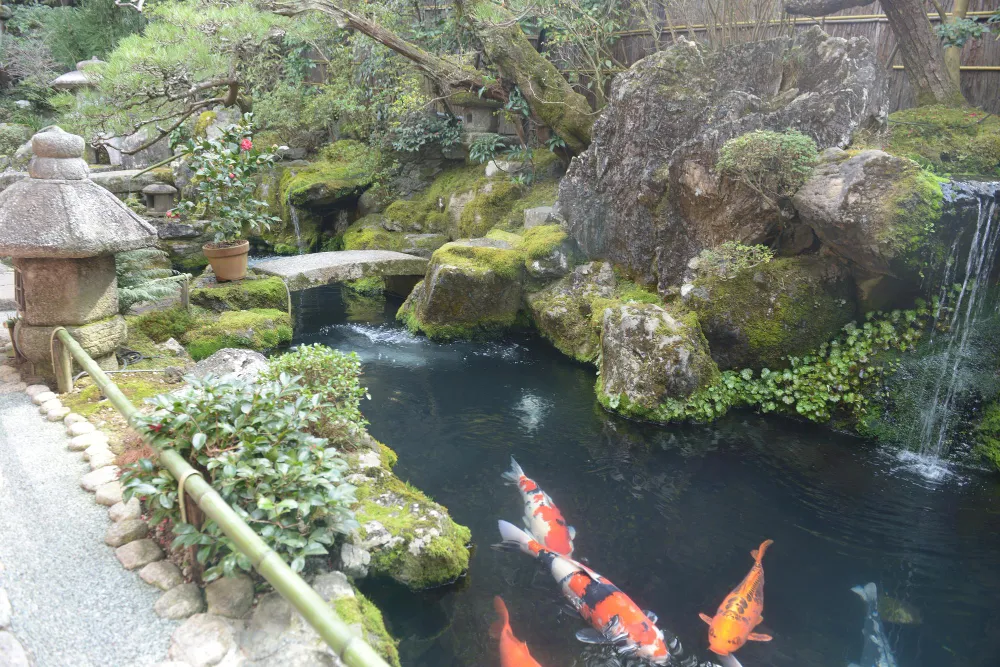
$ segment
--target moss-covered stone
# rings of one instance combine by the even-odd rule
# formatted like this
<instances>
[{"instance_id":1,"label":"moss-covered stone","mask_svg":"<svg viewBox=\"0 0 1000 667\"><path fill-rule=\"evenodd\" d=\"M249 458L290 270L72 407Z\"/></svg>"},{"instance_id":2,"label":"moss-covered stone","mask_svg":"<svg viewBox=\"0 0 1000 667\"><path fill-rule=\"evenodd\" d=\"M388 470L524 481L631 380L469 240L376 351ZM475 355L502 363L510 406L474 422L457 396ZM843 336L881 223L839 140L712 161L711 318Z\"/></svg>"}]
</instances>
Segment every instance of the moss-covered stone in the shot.
<instances>
[{"instance_id":1,"label":"moss-covered stone","mask_svg":"<svg viewBox=\"0 0 1000 667\"><path fill-rule=\"evenodd\" d=\"M474 198L463 208L458 226L458 234L465 239L484 236L488 231L507 222L507 216L511 214L514 204L524 193L522 186L510 180L493 179L481 184L477 189Z\"/></svg>"},{"instance_id":2,"label":"moss-covered stone","mask_svg":"<svg viewBox=\"0 0 1000 667\"><path fill-rule=\"evenodd\" d=\"M434 502L420 491L394 475L389 465L396 457L383 444L370 451L381 463L361 468L363 474L351 475L351 481L356 484L358 504L354 508L355 516L361 527L355 536L356 544L372 553L370 572L377 576L387 576L415 590L445 585L454 581L468 570L471 533L469 529L454 522L444 507ZM364 451L351 456L358 459L368 458Z\"/></svg>"},{"instance_id":3,"label":"moss-covered stone","mask_svg":"<svg viewBox=\"0 0 1000 667\"><path fill-rule=\"evenodd\" d=\"M244 348L258 350L266 350L291 341L292 335L291 319L287 312L273 309L254 309L241 311L230 311L222 313L218 318L203 322L197 327L185 334L182 340L192 357L197 361L205 358L224 348Z\"/></svg>"},{"instance_id":4,"label":"moss-covered stone","mask_svg":"<svg viewBox=\"0 0 1000 667\"><path fill-rule=\"evenodd\" d=\"M400 667L400 660L397 646L398 642L391 636L385 626L382 614L378 608L359 591L355 587L353 596L341 596L332 601L336 613L346 624L350 626L380 655L393 667Z\"/></svg>"},{"instance_id":5,"label":"moss-covered stone","mask_svg":"<svg viewBox=\"0 0 1000 667\"><path fill-rule=\"evenodd\" d=\"M253 278L249 275L246 279L234 282L219 283L213 282L191 290L190 299L192 304L217 312L268 308L280 310L288 310L288 293L283 281L277 277L267 277Z\"/></svg>"},{"instance_id":6,"label":"moss-covered stone","mask_svg":"<svg viewBox=\"0 0 1000 667\"><path fill-rule=\"evenodd\" d=\"M712 356L721 369L779 369L788 366L785 357L806 354L834 337L842 327L857 318L853 284L837 265L827 260L811 257L793 257L776 259L727 278L712 274L700 276L686 298L688 307L696 312L702 329L710 345Z\"/></svg>"},{"instance_id":7,"label":"moss-covered stone","mask_svg":"<svg viewBox=\"0 0 1000 667\"><path fill-rule=\"evenodd\" d=\"M1000 473L1000 402L993 402L984 409L982 420L976 432L977 440L977 452L991 467Z\"/></svg>"},{"instance_id":8,"label":"moss-covered stone","mask_svg":"<svg viewBox=\"0 0 1000 667\"><path fill-rule=\"evenodd\" d=\"M170 338L179 340L191 329L197 325L197 316L196 311L189 311L181 307L176 307L160 310L155 310L135 316L126 317L129 331L129 339L131 340L139 334L154 343L161 343Z\"/></svg>"},{"instance_id":9,"label":"moss-covered stone","mask_svg":"<svg viewBox=\"0 0 1000 667\"><path fill-rule=\"evenodd\" d=\"M200 113L195 122L192 131L193 136L197 138L202 138L206 136L208 129L215 121L218 114L214 111L205 111Z\"/></svg>"},{"instance_id":10,"label":"moss-covered stone","mask_svg":"<svg viewBox=\"0 0 1000 667\"><path fill-rule=\"evenodd\" d=\"M372 182L374 167L379 159L378 154L366 145L352 140L340 140L324 148L321 152L321 159L301 168L286 170L281 179L279 190L280 201L295 206L318 208L334 206L346 199L359 196Z\"/></svg>"},{"instance_id":11,"label":"moss-covered stone","mask_svg":"<svg viewBox=\"0 0 1000 667\"><path fill-rule=\"evenodd\" d=\"M343 246L345 250L385 250L402 251L404 244L404 235L400 232L390 232L379 226L374 226L368 223L363 223L359 221L347 229L343 236Z\"/></svg>"},{"instance_id":12,"label":"moss-covered stone","mask_svg":"<svg viewBox=\"0 0 1000 667\"><path fill-rule=\"evenodd\" d=\"M917 107L897 112L889 116L890 134L881 147L890 153L911 159L939 174L995 179L1000 173L1000 117L971 107L951 107L934 105Z\"/></svg>"}]
</instances>

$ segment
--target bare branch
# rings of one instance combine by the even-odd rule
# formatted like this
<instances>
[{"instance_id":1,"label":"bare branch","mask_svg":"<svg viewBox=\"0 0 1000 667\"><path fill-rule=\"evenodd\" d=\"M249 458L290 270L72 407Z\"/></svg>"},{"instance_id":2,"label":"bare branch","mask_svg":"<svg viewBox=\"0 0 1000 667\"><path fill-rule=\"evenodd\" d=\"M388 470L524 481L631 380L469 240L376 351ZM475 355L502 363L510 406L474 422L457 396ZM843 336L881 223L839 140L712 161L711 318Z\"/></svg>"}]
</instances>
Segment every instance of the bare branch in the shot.
<instances>
[{"instance_id":1,"label":"bare branch","mask_svg":"<svg viewBox=\"0 0 1000 667\"><path fill-rule=\"evenodd\" d=\"M141 13L143 9L143 7L145 0L138 0L135 2L131 2L120 0L115 0L115 6L129 7Z\"/></svg>"}]
</instances>

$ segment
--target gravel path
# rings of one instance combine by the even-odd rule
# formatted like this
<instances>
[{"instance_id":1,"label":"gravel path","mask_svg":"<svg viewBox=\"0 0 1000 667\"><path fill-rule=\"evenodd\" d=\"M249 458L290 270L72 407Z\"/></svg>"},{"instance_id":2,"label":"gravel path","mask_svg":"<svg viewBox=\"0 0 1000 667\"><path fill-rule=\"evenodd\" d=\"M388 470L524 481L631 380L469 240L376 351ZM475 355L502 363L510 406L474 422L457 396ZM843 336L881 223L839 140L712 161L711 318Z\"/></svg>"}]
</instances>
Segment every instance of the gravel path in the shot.
<instances>
[{"instance_id":1,"label":"gravel path","mask_svg":"<svg viewBox=\"0 0 1000 667\"><path fill-rule=\"evenodd\" d=\"M11 629L40 667L143 667L165 659L170 635L178 622L159 619L152 609L159 592L119 565L112 549L102 543L109 523L106 509L94 503L93 496L79 488L79 477L90 469L79 456L68 451L62 425L45 421L24 393L0 395L0 562L5 566L1 576L13 609Z\"/></svg>"}]
</instances>

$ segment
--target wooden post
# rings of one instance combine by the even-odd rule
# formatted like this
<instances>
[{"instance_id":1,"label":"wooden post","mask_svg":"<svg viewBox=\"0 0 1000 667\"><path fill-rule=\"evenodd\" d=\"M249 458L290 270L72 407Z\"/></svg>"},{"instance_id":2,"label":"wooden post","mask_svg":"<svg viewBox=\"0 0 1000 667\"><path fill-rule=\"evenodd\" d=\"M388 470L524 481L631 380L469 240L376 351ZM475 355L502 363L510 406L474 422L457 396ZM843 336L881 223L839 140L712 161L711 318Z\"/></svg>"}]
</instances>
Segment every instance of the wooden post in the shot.
<instances>
[{"instance_id":1,"label":"wooden post","mask_svg":"<svg viewBox=\"0 0 1000 667\"><path fill-rule=\"evenodd\" d=\"M190 277L181 283L181 304L184 309L190 311Z\"/></svg>"},{"instance_id":2,"label":"wooden post","mask_svg":"<svg viewBox=\"0 0 1000 667\"><path fill-rule=\"evenodd\" d=\"M52 358L58 393L63 394L69 393L72 389L73 383L73 362L71 354L68 348L62 342L53 337L52 345L54 354Z\"/></svg>"}]
</instances>

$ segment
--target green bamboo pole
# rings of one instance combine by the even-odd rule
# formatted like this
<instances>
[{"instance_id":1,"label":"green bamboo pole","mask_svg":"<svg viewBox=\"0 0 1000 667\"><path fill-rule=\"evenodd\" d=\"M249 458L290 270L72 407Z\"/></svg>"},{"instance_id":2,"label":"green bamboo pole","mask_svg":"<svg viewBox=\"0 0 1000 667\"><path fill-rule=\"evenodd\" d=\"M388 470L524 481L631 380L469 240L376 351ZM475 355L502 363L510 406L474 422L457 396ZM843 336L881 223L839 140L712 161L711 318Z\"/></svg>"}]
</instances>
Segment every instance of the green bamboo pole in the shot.
<instances>
[{"instance_id":1,"label":"green bamboo pole","mask_svg":"<svg viewBox=\"0 0 1000 667\"><path fill-rule=\"evenodd\" d=\"M290 602L333 650L350 667L390 667L365 641L354 635L353 631L336 614L332 607L296 573L255 533L199 474L190 474L196 470L181 456L173 450L158 450L158 462L178 480L186 475L185 490L195 501L207 517L215 521L223 532L250 561L257 570L284 598ZM131 424L138 410L65 328L58 328L53 335L90 376L112 404Z\"/></svg>"}]
</instances>

